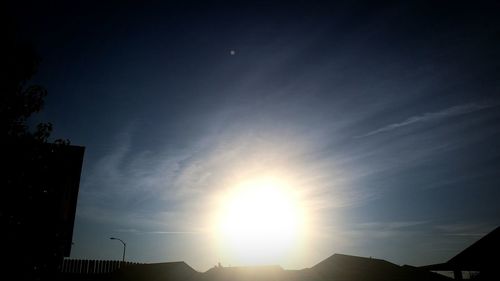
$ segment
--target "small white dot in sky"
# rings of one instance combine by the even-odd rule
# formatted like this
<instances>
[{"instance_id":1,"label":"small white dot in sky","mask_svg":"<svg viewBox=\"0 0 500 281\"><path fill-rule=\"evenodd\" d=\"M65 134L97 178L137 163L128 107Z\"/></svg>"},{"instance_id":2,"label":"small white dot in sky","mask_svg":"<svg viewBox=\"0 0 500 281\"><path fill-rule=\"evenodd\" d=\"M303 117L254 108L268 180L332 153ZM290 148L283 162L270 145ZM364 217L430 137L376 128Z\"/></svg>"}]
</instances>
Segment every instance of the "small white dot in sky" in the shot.
<instances>
[{"instance_id":1,"label":"small white dot in sky","mask_svg":"<svg viewBox=\"0 0 500 281\"><path fill-rule=\"evenodd\" d=\"M236 53L236 51L234 50L230 50L230 55L234 56Z\"/></svg>"}]
</instances>

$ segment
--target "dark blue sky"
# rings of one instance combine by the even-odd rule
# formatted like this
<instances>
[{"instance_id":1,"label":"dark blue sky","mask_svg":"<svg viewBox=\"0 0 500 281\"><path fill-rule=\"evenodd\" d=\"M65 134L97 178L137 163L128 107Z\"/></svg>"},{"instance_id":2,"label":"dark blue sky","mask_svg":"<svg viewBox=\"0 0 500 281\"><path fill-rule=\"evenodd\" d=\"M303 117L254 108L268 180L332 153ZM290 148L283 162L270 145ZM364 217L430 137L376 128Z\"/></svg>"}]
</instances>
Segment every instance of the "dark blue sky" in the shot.
<instances>
[{"instance_id":1,"label":"dark blue sky","mask_svg":"<svg viewBox=\"0 0 500 281\"><path fill-rule=\"evenodd\" d=\"M311 217L310 235L299 255L283 266L293 268L309 267L335 252L383 258L396 263L418 265L444 261L500 224L500 148L500 92L500 6L493 1L422 1L401 3L377 1L369 4L359 1L331 4L309 1L298 3L265 1L249 4L219 2L186 4L162 2L136 3L119 1L104 4L98 2L32 3L20 1L9 5L21 37L32 41L43 59L35 80L49 90L45 108L35 119L54 123L54 138L71 138L72 144L86 146L86 150L74 236L73 257L115 259L121 256L121 245L107 239L112 235L128 241L128 259L145 262L183 260L202 271L219 262L230 263L216 247L209 217L214 208L214 199L221 190L230 189L235 180L270 175L286 177L301 194Z\"/></svg>"}]
</instances>

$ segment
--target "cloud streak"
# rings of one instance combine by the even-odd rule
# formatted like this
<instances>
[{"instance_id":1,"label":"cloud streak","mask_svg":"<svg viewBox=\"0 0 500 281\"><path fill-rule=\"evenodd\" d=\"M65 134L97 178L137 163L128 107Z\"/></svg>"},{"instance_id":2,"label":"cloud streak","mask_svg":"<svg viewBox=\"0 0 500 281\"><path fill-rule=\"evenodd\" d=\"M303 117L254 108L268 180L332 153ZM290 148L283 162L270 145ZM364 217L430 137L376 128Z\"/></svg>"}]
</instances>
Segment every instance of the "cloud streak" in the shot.
<instances>
[{"instance_id":1,"label":"cloud streak","mask_svg":"<svg viewBox=\"0 0 500 281\"><path fill-rule=\"evenodd\" d=\"M200 140L186 149L161 148L156 153L133 150L131 146L131 131L127 131L116 143L113 149L103 156L86 175L82 182L81 203L78 212L78 216L106 223L112 223L120 229L130 233L143 234L189 234L205 232L211 228L210 219L206 216L215 210L218 196L242 180L266 175L281 176L289 180L300 194L306 208L318 214L316 218L330 210L355 205L372 197L373 193L350 185L350 175L342 166L334 164L339 156L330 156L323 159L309 159L308 155L317 149L313 141L297 133L290 133L284 137L280 134L264 130L243 129L237 130L233 129L206 135ZM165 229L174 231L150 231Z\"/></svg>"},{"instance_id":2,"label":"cloud streak","mask_svg":"<svg viewBox=\"0 0 500 281\"><path fill-rule=\"evenodd\" d=\"M485 101L487 102L471 103L454 106L435 112L431 112L425 113L421 115L413 116L401 122L397 123L390 124L375 130L369 132L363 135L357 136L355 138L362 138L371 136L395 130L404 127L418 123L427 122L433 121L446 118L463 115L479 111L485 109L495 107L499 105L499 101Z\"/></svg>"},{"instance_id":3,"label":"cloud streak","mask_svg":"<svg viewBox=\"0 0 500 281\"><path fill-rule=\"evenodd\" d=\"M184 234L200 234L200 232L192 231L142 231L135 229L117 229L114 231L124 233L143 234L163 234L167 235Z\"/></svg>"}]
</instances>

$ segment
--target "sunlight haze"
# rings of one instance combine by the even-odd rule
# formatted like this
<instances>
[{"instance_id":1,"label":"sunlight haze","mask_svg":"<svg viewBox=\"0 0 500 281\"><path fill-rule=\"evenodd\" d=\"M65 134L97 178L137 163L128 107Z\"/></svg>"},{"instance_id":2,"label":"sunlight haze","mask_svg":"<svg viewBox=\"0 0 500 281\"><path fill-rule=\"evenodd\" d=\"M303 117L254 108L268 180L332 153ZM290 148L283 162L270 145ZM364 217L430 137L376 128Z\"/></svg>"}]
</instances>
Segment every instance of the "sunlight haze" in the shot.
<instances>
[{"instance_id":1,"label":"sunlight haze","mask_svg":"<svg viewBox=\"0 0 500 281\"><path fill-rule=\"evenodd\" d=\"M241 183L228 193L223 200L218 220L219 244L223 254L228 260L224 262L235 265L278 264L286 264L288 256L297 251L301 241L304 237L306 224L305 212L300 204L300 199L295 197L292 187L284 181L274 178L263 178Z\"/></svg>"},{"instance_id":2,"label":"sunlight haze","mask_svg":"<svg viewBox=\"0 0 500 281\"><path fill-rule=\"evenodd\" d=\"M27 85L41 85L47 92L42 111L31 116L33 124L50 121L55 126L50 139L70 139L72 145L85 146L69 259L123 260L123 244L108 238L117 237L126 243L125 261L147 263L183 261L202 273L215 266L277 264L287 269L308 268L337 253L388 260L395 263L416 266L445 262L500 224L500 150L497 145L500 138L500 6L494 1L111 1L8 1L17 37L33 44L41 59L37 72Z\"/></svg>"}]
</instances>

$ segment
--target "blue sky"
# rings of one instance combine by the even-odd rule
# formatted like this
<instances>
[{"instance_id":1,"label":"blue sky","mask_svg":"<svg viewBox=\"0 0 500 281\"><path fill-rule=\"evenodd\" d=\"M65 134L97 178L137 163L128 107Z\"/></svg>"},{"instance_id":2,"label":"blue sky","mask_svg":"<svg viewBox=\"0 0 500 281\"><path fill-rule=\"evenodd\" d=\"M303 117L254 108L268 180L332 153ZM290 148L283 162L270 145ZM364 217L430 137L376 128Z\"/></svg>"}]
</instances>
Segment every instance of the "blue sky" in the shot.
<instances>
[{"instance_id":1,"label":"blue sky","mask_svg":"<svg viewBox=\"0 0 500 281\"><path fill-rule=\"evenodd\" d=\"M310 267L335 252L381 258L397 263L417 265L443 262L500 224L499 185L500 152L497 145L500 134L499 31L498 4L486 2L471 3L452 1L412 3L340 4L259 2L255 4L222 3L213 4L131 3L99 4L93 3L12 5L13 14L18 15L20 34L34 42L43 60L34 82L44 85L49 93L44 111L35 118L54 122L54 137L70 138L73 144L86 147L75 226L72 258L120 259L122 245L108 239L113 235L128 242L127 258L136 262L184 261L201 271L225 260L214 246L214 237L210 233L210 215L219 192L230 188L238 178L251 178L266 173L291 178L314 222L303 250L283 266L290 268Z\"/></svg>"}]
</instances>

